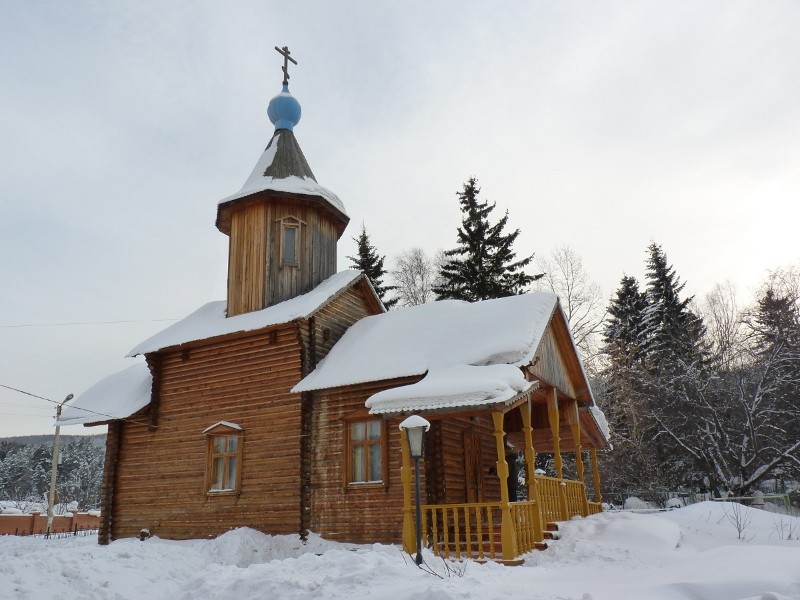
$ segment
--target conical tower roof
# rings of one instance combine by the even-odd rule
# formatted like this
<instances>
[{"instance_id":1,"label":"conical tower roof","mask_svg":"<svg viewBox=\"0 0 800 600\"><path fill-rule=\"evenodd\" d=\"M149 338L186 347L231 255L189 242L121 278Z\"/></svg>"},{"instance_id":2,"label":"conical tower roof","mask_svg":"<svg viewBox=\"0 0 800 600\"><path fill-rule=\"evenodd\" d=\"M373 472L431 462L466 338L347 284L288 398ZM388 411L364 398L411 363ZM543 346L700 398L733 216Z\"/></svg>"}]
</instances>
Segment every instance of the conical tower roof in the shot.
<instances>
[{"instance_id":1,"label":"conical tower roof","mask_svg":"<svg viewBox=\"0 0 800 600\"><path fill-rule=\"evenodd\" d=\"M337 195L318 183L293 133L293 128L299 121L301 112L299 103L289 92L288 85L284 84L281 92L270 101L268 112L271 122L277 127L272 137L247 180L239 191L219 201L216 226L224 233L230 234L230 211L239 203L266 194L272 196L298 198L307 197L309 201L318 203L333 214L341 224L341 232L349 220L342 202Z\"/></svg>"}]
</instances>

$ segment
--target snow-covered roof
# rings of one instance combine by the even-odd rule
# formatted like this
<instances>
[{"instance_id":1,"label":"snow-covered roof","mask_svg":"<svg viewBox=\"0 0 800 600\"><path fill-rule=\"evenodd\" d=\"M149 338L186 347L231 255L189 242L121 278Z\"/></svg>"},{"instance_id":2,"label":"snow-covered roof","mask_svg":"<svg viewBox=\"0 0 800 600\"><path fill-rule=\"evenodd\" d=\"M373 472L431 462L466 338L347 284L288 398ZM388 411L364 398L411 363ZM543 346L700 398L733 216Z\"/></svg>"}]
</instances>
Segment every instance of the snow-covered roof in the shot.
<instances>
[{"instance_id":1,"label":"snow-covered roof","mask_svg":"<svg viewBox=\"0 0 800 600\"><path fill-rule=\"evenodd\" d=\"M451 300L441 301L364 318L351 327L314 371L293 388L294 393L425 374L420 382L378 393L367 401L373 414L486 405L506 402L530 388L519 367L531 361L558 302L555 294L537 292L528 294L473 303Z\"/></svg>"},{"instance_id":2,"label":"snow-covered roof","mask_svg":"<svg viewBox=\"0 0 800 600\"><path fill-rule=\"evenodd\" d=\"M145 362L139 362L101 380L63 406L59 425L69 425L94 423L126 418L132 415L148 404L151 398L152 376Z\"/></svg>"},{"instance_id":3,"label":"snow-covered roof","mask_svg":"<svg viewBox=\"0 0 800 600\"><path fill-rule=\"evenodd\" d=\"M274 134L242 188L236 193L221 200L219 206L263 191L285 192L320 197L337 211L346 217L347 215L343 202L333 192L318 184L306 161L292 132L285 129L278 129Z\"/></svg>"},{"instance_id":4,"label":"snow-covered roof","mask_svg":"<svg viewBox=\"0 0 800 600\"><path fill-rule=\"evenodd\" d=\"M347 270L335 274L307 293L260 310L229 317L226 316L226 301L210 302L185 318L142 342L129 352L128 357L148 353L198 340L206 339L241 332L252 331L265 327L290 322L297 319L308 317L334 297L355 283L363 275L359 270Z\"/></svg>"},{"instance_id":5,"label":"snow-covered roof","mask_svg":"<svg viewBox=\"0 0 800 600\"><path fill-rule=\"evenodd\" d=\"M392 388L375 394L368 399L365 404L372 414L393 414L416 411L430 412L458 407L477 407L511 402L521 394L536 386L534 382L526 381L518 367L506 364L496 364L483 366L457 365L432 369L421 381L410 385Z\"/></svg>"}]
</instances>

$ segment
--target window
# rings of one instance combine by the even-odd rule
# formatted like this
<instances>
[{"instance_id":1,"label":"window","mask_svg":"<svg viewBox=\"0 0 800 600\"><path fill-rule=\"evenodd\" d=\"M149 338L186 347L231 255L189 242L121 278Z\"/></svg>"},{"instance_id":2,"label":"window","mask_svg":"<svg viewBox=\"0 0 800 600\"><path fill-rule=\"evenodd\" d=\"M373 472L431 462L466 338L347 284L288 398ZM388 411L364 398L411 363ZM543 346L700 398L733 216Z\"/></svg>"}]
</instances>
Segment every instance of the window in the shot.
<instances>
[{"instance_id":1,"label":"window","mask_svg":"<svg viewBox=\"0 0 800 600\"><path fill-rule=\"evenodd\" d=\"M282 225L282 238L281 265L298 265L297 248L299 235L299 225L285 222Z\"/></svg>"},{"instance_id":2,"label":"window","mask_svg":"<svg viewBox=\"0 0 800 600\"><path fill-rule=\"evenodd\" d=\"M285 216L275 220L278 225L280 233L280 262L281 266L300 267L301 255L301 250L303 246L303 227L307 226L304 221L294 216Z\"/></svg>"},{"instance_id":3,"label":"window","mask_svg":"<svg viewBox=\"0 0 800 600\"><path fill-rule=\"evenodd\" d=\"M208 437L206 491L211 494L238 493L240 485L240 480L243 438L241 428L237 425L225 422L220 422L204 430Z\"/></svg>"},{"instance_id":4,"label":"window","mask_svg":"<svg viewBox=\"0 0 800 600\"><path fill-rule=\"evenodd\" d=\"M384 425L381 420L370 420L368 421L356 421L350 422L348 431L349 439L349 483L384 482L384 453L383 449Z\"/></svg>"}]
</instances>

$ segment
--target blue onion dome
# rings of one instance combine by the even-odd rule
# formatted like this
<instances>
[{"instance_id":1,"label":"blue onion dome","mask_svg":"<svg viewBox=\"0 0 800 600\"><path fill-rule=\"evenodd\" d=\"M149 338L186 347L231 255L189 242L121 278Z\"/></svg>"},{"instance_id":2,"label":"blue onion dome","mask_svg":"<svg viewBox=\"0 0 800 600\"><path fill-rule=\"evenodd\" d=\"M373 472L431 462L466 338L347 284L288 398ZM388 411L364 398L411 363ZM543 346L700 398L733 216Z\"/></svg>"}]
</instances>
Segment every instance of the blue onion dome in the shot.
<instances>
[{"instance_id":1,"label":"blue onion dome","mask_svg":"<svg viewBox=\"0 0 800 600\"><path fill-rule=\"evenodd\" d=\"M276 130L283 129L292 131L294 126L298 123L301 117L301 107L299 103L290 93L287 84L283 84L281 93L271 99L268 106L268 115Z\"/></svg>"}]
</instances>

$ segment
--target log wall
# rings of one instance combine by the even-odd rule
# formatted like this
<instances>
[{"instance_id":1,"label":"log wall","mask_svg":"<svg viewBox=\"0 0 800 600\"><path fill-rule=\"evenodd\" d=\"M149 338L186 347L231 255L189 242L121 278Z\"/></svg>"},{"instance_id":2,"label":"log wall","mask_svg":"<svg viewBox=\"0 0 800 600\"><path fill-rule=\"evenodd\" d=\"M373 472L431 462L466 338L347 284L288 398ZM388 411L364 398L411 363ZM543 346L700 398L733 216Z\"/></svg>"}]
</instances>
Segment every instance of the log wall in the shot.
<instances>
[{"instance_id":1,"label":"log wall","mask_svg":"<svg viewBox=\"0 0 800 600\"><path fill-rule=\"evenodd\" d=\"M121 440L116 467L111 532L113 539L138 535L146 527L154 535L172 539L212 537L235 527L246 526L274 534L298 533L300 526L299 510L300 470L300 395L288 392L301 376L301 354L296 327L291 324L197 347L160 353L159 366L161 386L157 424L154 428L125 421L119 424ZM207 439L203 431L219 421L230 421L243 427L242 483L238 494L208 494L206 488Z\"/></svg>"},{"instance_id":2,"label":"log wall","mask_svg":"<svg viewBox=\"0 0 800 600\"><path fill-rule=\"evenodd\" d=\"M116 483L116 470L118 462L121 421L109 422L107 433L103 476L101 486L101 519L98 531L98 543L102 545L109 544L111 537L111 519L113 515L114 490Z\"/></svg>"},{"instance_id":3,"label":"log wall","mask_svg":"<svg viewBox=\"0 0 800 600\"><path fill-rule=\"evenodd\" d=\"M403 492L400 476L401 460L399 424L403 418L388 419L386 425L388 444L384 448L388 480L381 483L349 484L346 480L347 457L346 452L346 433L350 417L356 414L368 416L363 404L368 397L382 390L419 381L419 377L354 386L314 392L314 426L316 434L313 447L311 518L311 529L325 538L360 543L384 542L393 543L401 541L403 512ZM426 493L425 470L421 467L423 499Z\"/></svg>"},{"instance_id":4,"label":"log wall","mask_svg":"<svg viewBox=\"0 0 800 600\"><path fill-rule=\"evenodd\" d=\"M464 448L464 432L471 429L479 446L479 456L483 495L483 502L495 502L500 500L499 481L496 471L497 455L493 423L489 414L466 417L449 416L441 421L441 447L443 471L441 475L444 498L438 502L450 504L467 502L467 497Z\"/></svg>"},{"instance_id":5,"label":"log wall","mask_svg":"<svg viewBox=\"0 0 800 600\"><path fill-rule=\"evenodd\" d=\"M312 464L312 472L311 529L326 538L361 543L379 542L400 543L402 534L403 492L400 479L401 459L399 424L404 417L386 419L387 443L386 450L388 481L366 484L349 484L346 479L346 434L350 418L369 417L363 405L368 397L383 390L416 382L419 377L400 380L358 385L315 393L314 410L315 437ZM489 414L470 417L450 417L434 421L425 441L425 454L421 467L421 492L424 501L442 503L462 503L467 501L463 438L464 430L474 430L480 449L480 463L485 501L498 501L500 497L499 480L496 473L496 449L492 423Z\"/></svg>"},{"instance_id":6,"label":"log wall","mask_svg":"<svg viewBox=\"0 0 800 600\"><path fill-rule=\"evenodd\" d=\"M353 287L346 290L323 307L309 319L298 322L298 335L303 349L302 360L302 371L303 377L311 372L352 324L363 318L384 311L374 299L366 281L362 280ZM315 492L316 484L314 473L314 445L319 444L328 444L325 431L318 431L315 416L317 409L314 393L305 391L301 396L301 424L302 432L300 460L301 464L301 486L300 497L301 535L305 536L308 531L313 529L313 513L312 496Z\"/></svg>"}]
</instances>

